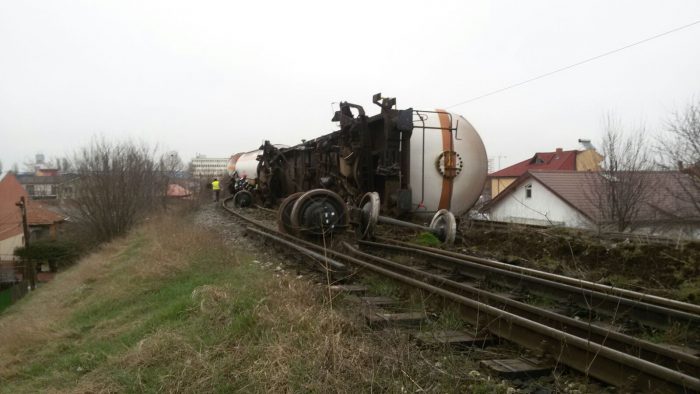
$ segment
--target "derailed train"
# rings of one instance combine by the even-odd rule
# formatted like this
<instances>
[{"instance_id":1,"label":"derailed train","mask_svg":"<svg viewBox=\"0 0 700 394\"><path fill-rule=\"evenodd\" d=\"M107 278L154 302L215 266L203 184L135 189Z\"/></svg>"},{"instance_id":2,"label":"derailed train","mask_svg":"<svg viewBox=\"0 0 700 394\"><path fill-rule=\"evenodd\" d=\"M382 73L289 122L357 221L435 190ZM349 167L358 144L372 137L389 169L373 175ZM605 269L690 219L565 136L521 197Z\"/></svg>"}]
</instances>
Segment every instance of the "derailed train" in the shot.
<instances>
[{"instance_id":1,"label":"derailed train","mask_svg":"<svg viewBox=\"0 0 700 394\"><path fill-rule=\"evenodd\" d=\"M340 123L339 130L292 147L274 145L267 141L257 150L233 155L228 164L228 171L233 179L243 178L254 187L253 193L242 193L234 198L239 205L246 205L257 199L269 206L285 198L280 207L281 220L287 224L283 229L290 230L295 226L309 227L319 212L329 226L341 226L353 219L339 205L355 206L363 201L368 202L367 193L374 192L371 204L377 204L384 215L403 217L411 215L429 216L447 209L457 215L465 213L478 199L483 188L487 172L487 159L483 142L471 124L461 116L442 110L396 109L396 98L383 98L378 94L373 97L373 102L382 108L379 114L368 117L361 106L346 102L341 103L332 120ZM302 192L315 191L306 197Z\"/></svg>"}]
</instances>

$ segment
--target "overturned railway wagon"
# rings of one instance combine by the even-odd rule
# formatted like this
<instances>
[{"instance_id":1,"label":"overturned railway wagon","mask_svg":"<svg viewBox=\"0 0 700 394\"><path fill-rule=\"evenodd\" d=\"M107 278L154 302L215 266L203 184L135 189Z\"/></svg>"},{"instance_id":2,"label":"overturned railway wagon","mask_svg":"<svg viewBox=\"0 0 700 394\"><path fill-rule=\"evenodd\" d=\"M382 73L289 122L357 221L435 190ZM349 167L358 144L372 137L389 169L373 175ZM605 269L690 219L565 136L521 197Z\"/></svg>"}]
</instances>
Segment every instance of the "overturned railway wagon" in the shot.
<instances>
[{"instance_id":1,"label":"overturned railway wagon","mask_svg":"<svg viewBox=\"0 0 700 394\"><path fill-rule=\"evenodd\" d=\"M383 215L398 217L413 215L430 216L441 210L448 210L457 215L464 213L476 202L482 191L487 173L487 158L482 140L471 124L461 116L442 110L396 109L396 98L383 98L378 93L372 100L382 109L379 114L368 116L360 105L342 101L332 120L340 124L339 130L291 147L274 145L267 140L259 150L232 155L228 167L229 174L235 179L242 177L255 186L255 196L268 206L274 205L290 195L315 189L323 189L334 192L340 200L352 206L357 205L368 192L377 192Z\"/></svg>"},{"instance_id":2,"label":"overturned railway wagon","mask_svg":"<svg viewBox=\"0 0 700 394\"><path fill-rule=\"evenodd\" d=\"M228 165L236 205L245 206L257 199L268 207L280 203L280 229L287 232L309 232L316 235L353 223L363 236L371 234L376 223L389 217L433 216L431 226L442 240L454 239L455 225L454 215L465 213L479 198L486 178L487 160L483 142L472 125L461 116L442 110L396 109L396 99L375 94L372 101L382 109L379 114L368 116L360 105L341 102L332 120L340 124L339 130L291 147L271 144L268 140L257 150L233 155ZM386 216L379 217L380 210Z\"/></svg>"}]
</instances>

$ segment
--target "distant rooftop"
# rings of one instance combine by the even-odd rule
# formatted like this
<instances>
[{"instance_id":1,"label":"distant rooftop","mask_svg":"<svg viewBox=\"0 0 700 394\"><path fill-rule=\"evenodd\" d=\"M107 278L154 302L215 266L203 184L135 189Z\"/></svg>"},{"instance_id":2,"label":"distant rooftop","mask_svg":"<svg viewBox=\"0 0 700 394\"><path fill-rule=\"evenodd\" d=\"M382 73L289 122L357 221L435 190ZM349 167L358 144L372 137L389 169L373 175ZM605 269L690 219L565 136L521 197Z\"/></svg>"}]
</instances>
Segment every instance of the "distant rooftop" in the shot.
<instances>
[{"instance_id":1,"label":"distant rooftop","mask_svg":"<svg viewBox=\"0 0 700 394\"><path fill-rule=\"evenodd\" d=\"M521 185L529 179L535 179L560 198L587 217L593 220L601 217L601 207L595 198L603 186L598 173L585 171L529 170L488 203L486 210L505 199ZM692 203L678 197L684 195L683 191L688 189L692 181L690 175L675 171L645 171L645 176L650 187L641 200L641 205L638 220L660 220L664 219L683 220L700 220Z\"/></svg>"},{"instance_id":2,"label":"distant rooftop","mask_svg":"<svg viewBox=\"0 0 700 394\"><path fill-rule=\"evenodd\" d=\"M564 151L559 147L555 152L539 152L530 158L490 174L489 177L518 177L530 170L576 170L576 160L577 150Z\"/></svg>"}]
</instances>

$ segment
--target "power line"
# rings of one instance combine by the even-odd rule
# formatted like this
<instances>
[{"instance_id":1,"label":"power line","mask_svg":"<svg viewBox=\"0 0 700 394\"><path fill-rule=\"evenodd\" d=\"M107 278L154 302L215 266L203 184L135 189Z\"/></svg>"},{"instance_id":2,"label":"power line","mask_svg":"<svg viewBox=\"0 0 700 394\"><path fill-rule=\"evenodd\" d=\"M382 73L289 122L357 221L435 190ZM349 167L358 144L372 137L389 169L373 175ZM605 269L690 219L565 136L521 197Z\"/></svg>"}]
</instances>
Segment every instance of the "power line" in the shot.
<instances>
[{"instance_id":1,"label":"power line","mask_svg":"<svg viewBox=\"0 0 700 394\"><path fill-rule=\"evenodd\" d=\"M693 22L655 35L644 39L592 57L554 70L505 87L492 91L446 107L447 109L475 101L520 86L578 66L601 58L621 51L641 44L666 35L685 29L700 23L700 19Z\"/></svg>"}]
</instances>

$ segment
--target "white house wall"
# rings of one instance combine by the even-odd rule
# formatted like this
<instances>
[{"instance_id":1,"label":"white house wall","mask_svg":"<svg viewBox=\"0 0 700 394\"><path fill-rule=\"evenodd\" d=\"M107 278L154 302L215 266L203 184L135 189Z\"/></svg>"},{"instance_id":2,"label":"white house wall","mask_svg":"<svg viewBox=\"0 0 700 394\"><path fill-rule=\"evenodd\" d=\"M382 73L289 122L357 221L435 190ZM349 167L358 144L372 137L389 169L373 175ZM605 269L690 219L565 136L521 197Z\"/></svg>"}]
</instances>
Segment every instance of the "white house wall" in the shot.
<instances>
[{"instance_id":1,"label":"white house wall","mask_svg":"<svg viewBox=\"0 0 700 394\"><path fill-rule=\"evenodd\" d=\"M12 260L15 248L23 246L23 234L20 234L4 239L0 241L0 260L4 261L8 260Z\"/></svg>"},{"instance_id":2,"label":"white house wall","mask_svg":"<svg viewBox=\"0 0 700 394\"><path fill-rule=\"evenodd\" d=\"M579 228L593 228L593 223L537 181L531 178L529 181L525 182L489 210L491 220L499 221L541 225L556 225ZM532 185L532 194L531 198L526 198L526 185Z\"/></svg>"}]
</instances>

